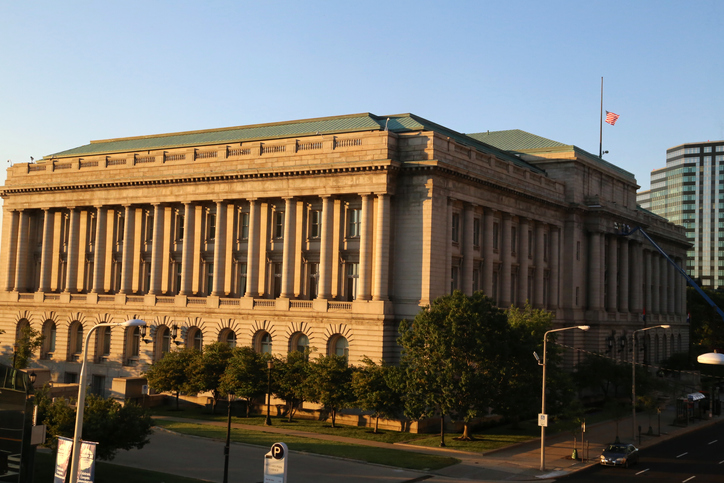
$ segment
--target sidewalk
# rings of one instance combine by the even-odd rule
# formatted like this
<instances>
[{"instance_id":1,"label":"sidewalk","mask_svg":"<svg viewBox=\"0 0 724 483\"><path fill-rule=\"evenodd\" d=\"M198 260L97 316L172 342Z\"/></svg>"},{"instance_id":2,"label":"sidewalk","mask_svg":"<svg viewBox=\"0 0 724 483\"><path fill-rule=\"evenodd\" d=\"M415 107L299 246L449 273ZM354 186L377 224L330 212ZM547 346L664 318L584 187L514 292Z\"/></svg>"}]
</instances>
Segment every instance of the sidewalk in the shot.
<instances>
[{"instance_id":1,"label":"sidewalk","mask_svg":"<svg viewBox=\"0 0 724 483\"><path fill-rule=\"evenodd\" d=\"M507 447L484 454L398 443L393 444L293 430L276 427L261 427L252 425L232 424L232 427L287 435L291 435L377 447L431 454L452 456L461 460L459 464L431 472L417 472L413 470L404 470L405 479L400 480L403 474L396 474L393 479L380 479L381 475L371 469L379 465L365 465L370 471L370 480L381 481L407 481L422 478L433 483L450 483L462 480L485 481L499 481L503 480L522 481L553 479L597 463L597 458L605 445L616 440L616 421L605 421L587 427L582 448L580 437L577 445L579 460L572 460L573 438L570 432L546 437L546 470L541 471L540 439ZM638 448L645 448L677 435L719 422L724 419L718 418L693 422L687 427L671 426L675 414L673 408L667 408L661 415L661 436L642 436L641 444L633 441ZM630 416L617 422L621 442L631 442L632 424ZM157 417L163 419L226 427L226 422L197 420L167 416ZM646 432L649 422L648 415L637 414L637 422ZM655 417L652 421L654 434L658 434L658 424ZM188 443L198 447L199 441ZM165 471L161 468L148 468L160 471Z\"/></svg>"}]
</instances>

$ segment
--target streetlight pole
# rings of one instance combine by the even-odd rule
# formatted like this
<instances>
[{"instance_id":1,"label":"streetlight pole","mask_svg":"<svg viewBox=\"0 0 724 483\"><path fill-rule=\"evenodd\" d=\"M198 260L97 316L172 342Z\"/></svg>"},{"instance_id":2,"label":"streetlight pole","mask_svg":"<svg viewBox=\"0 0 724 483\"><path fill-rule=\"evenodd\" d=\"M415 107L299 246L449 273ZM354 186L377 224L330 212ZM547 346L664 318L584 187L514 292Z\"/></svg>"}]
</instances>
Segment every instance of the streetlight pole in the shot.
<instances>
[{"instance_id":1,"label":"streetlight pole","mask_svg":"<svg viewBox=\"0 0 724 483\"><path fill-rule=\"evenodd\" d=\"M226 440L224 451L224 464L223 483L228 483L228 468L229 462L230 442L231 420L231 411L232 393L229 391L228 398L227 425L227 429Z\"/></svg>"},{"instance_id":2,"label":"streetlight pole","mask_svg":"<svg viewBox=\"0 0 724 483\"><path fill-rule=\"evenodd\" d=\"M636 438L636 405L635 372L637 353L636 347L637 343L636 333L658 328L668 329L671 325L658 325L633 331L632 334L632 346L633 350L632 357L632 441L635 442Z\"/></svg>"},{"instance_id":3,"label":"streetlight pole","mask_svg":"<svg viewBox=\"0 0 724 483\"><path fill-rule=\"evenodd\" d=\"M270 410L271 388L271 371L273 366L273 362L270 358L267 362L268 368L268 380L267 403L267 412L265 421L265 425L269 426L273 425L270 417Z\"/></svg>"},{"instance_id":4,"label":"streetlight pole","mask_svg":"<svg viewBox=\"0 0 724 483\"><path fill-rule=\"evenodd\" d=\"M80 454L80 441L82 434L84 410L86 391L86 364L88 352L88 346L91 335L95 329L102 327L112 327L117 326L126 327L145 326L146 322L139 319L133 319L118 323L103 323L93 326L86 336L83 349L83 356L79 381L79 385L75 427L72 450L71 463L70 483L77 483Z\"/></svg>"},{"instance_id":5,"label":"streetlight pole","mask_svg":"<svg viewBox=\"0 0 724 483\"><path fill-rule=\"evenodd\" d=\"M589 330L590 326L586 325L579 326L576 326L550 330L545 332L543 342L543 359L541 364L543 368L542 383L542 405L541 414L545 416L545 405L546 383L546 364L547 342L547 338L548 334L567 330L578 329L585 331ZM545 426L541 425L541 456L540 469L541 471L545 470Z\"/></svg>"}]
</instances>

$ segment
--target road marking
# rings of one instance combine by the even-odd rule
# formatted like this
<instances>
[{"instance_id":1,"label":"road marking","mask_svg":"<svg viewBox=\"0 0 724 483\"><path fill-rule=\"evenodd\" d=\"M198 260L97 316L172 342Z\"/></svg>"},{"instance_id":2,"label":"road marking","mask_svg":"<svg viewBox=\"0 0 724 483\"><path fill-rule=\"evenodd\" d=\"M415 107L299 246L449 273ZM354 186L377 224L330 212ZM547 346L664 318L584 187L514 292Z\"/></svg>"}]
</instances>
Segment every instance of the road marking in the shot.
<instances>
[{"instance_id":1,"label":"road marking","mask_svg":"<svg viewBox=\"0 0 724 483\"><path fill-rule=\"evenodd\" d=\"M723 460L718 463L719 464L724 464L724 460Z\"/></svg>"},{"instance_id":2,"label":"road marking","mask_svg":"<svg viewBox=\"0 0 724 483\"><path fill-rule=\"evenodd\" d=\"M687 479L682 481L682 483L685 483L695 478L697 476L693 476Z\"/></svg>"},{"instance_id":3,"label":"road marking","mask_svg":"<svg viewBox=\"0 0 724 483\"><path fill-rule=\"evenodd\" d=\"M718 442L718 440L714 440L710 442L709 441L708 445L714 444L714 443Z\"/></svg>"},{"instance_id":4,"label":"road marking","mask_svg":"<svg viewBox=\"0 0 724 483\"><path fill-rule=\"evenodd\" d=\"M636 473L635 475L639 475L646 472L650 470L650 468L646 468L648 469L645 469Z\"/></svg>"},{"instance_id":5,"label":"road marking","mask_svg":"<svg viewBox=\"0 0 724 483\"><path fill-rule=\"evenodd\" d=\"M688 454L688 452L685 452L681 454L676 457L677 458L679 458Z\"/></svg>"}]
</instances>

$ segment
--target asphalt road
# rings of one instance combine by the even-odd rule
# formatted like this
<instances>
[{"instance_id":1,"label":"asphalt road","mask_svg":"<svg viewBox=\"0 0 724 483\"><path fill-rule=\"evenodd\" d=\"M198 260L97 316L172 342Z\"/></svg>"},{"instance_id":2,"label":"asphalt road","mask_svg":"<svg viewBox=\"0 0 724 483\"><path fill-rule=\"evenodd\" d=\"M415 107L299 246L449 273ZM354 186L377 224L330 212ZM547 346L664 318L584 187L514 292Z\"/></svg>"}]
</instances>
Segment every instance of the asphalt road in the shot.
<instances>
[{"instance_id":1,"label":"asphalt road","mask_svg":"<svg viewBox=\"0 0 724 483\"><path fill-rule=\"evenodd\" d=\"M616 467L603 467L598 465L557 480L565 483L582 482L614 482L618 483L635 482L642 483L646 481L661 483L724 483L724 422L723 422L670 439L641 451L639 463L628 469Z\"/></svg>"}]
</instances>

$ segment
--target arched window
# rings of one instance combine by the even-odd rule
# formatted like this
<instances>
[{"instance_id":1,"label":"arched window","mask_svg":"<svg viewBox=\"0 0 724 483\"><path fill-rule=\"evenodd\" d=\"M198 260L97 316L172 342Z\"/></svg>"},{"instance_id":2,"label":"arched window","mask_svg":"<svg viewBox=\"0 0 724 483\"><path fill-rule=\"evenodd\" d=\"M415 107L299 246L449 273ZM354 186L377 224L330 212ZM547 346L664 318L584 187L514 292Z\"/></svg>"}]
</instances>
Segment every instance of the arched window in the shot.
<instances>
[{"instance_id":1,"label":"arched window","mask_svg":"<svg viewBox=\"0 0 724 483\"><path fill-rule=\"evenodd\" d=\"M200 328L195 326L188 329L187 334L187 338L186 343L188 348L192 348L201 351L203 346L203 334Z\"/></svg>"},{"instance_id":2,"label":"arched window","mask_svg":"<svg viewBox=\"0 0 724 483\"><path fill-rule=\"evenodd\" d=\"M73 361L77 361L81 360L83 348L83 325L77 320L71 323L69 328L68 351L69 360Z\"/></svg>"},{"instance_id":3,"label":"arched window","mask_svg":"<svg viewBox=\"0 0 724 483\"><path fill-rule=\"evenodd\" d=\"M55 351L56 341L56 337L57 331L55 322L49 319L44 322L42 331L43 335L43 343L41 353L41 359L50 359Z\"/></svg>"},{"instance_id":4,"label":"arched window","mask_svg":"<svg viewBox=\"0 0 724 483\"><path fill-rule=\"evenodd\" d=\"M235 332L232 330L227 328L222 331L219 335L219 341L227 344L232 349L236 347L236 343L237 341Z\"/></svg>"},{"instance_id":5,"label":"arched window","mask_svg":"<svg viewBox=\"0 0 724 483\"><path fill-rule=\"evenodd\" d=\"M303 352L309 347L309 340L307 336L302 332L295 332L290 338L290 346L289 350L290 352L294 351Z\"/></svg>"},{"instance_id":6,"label":"arched window","mask_svg":"<svg viewBox=\"0 0 724 483\"><path fill-rule=\"evenodd\" d=\"M100 362L107 359L110 355L111 345L111 327L100 327L96 332L96 361Z\"/></svg>"},{"instance_id":7,"label":"arched window","mask_svg":"<svg viewBox=\"0 0 724 483\"><path fill-rule=\"evenodd\" d=\"M254 338L254 348L256 352L263 354L267 353L270 354L272 353L272 337L268 332L264 331L258 331Z\"/></svg>"},{"instance_id":8,"label":"arched window","mask_svg":"<svg viewBox=\"0 0 724 483\"><path fill-rule=\"evenodd\" d=\"M336 355L346 357L344 358L349 359L349 344L347 339L343 335L337 334L330 338L328 348L328 355Z\"/></svg>"},{"instance_id":9,"label":"arched window","mask_svg":"<svg viewBox=\"0 0 724 483\"><path fill-rule=\"evenodd\" d=\"M157 328L155 335L155 342L154 361L160 360L166 353L170 352L171 346L171 334L169 329L166 325L162 325Z\"/></svg>"},{"instance_id":10,"label":"arched window","mask_svg":"<svg viewBox=\"0 0 724 483\"><path fill-rule=\"evenodd\" d=\"M140 354L140 349L142 337L140 327L130 327L125 329L125 338L124 365L133 365L138 361Z\"/></svg>"}]
</instances>

